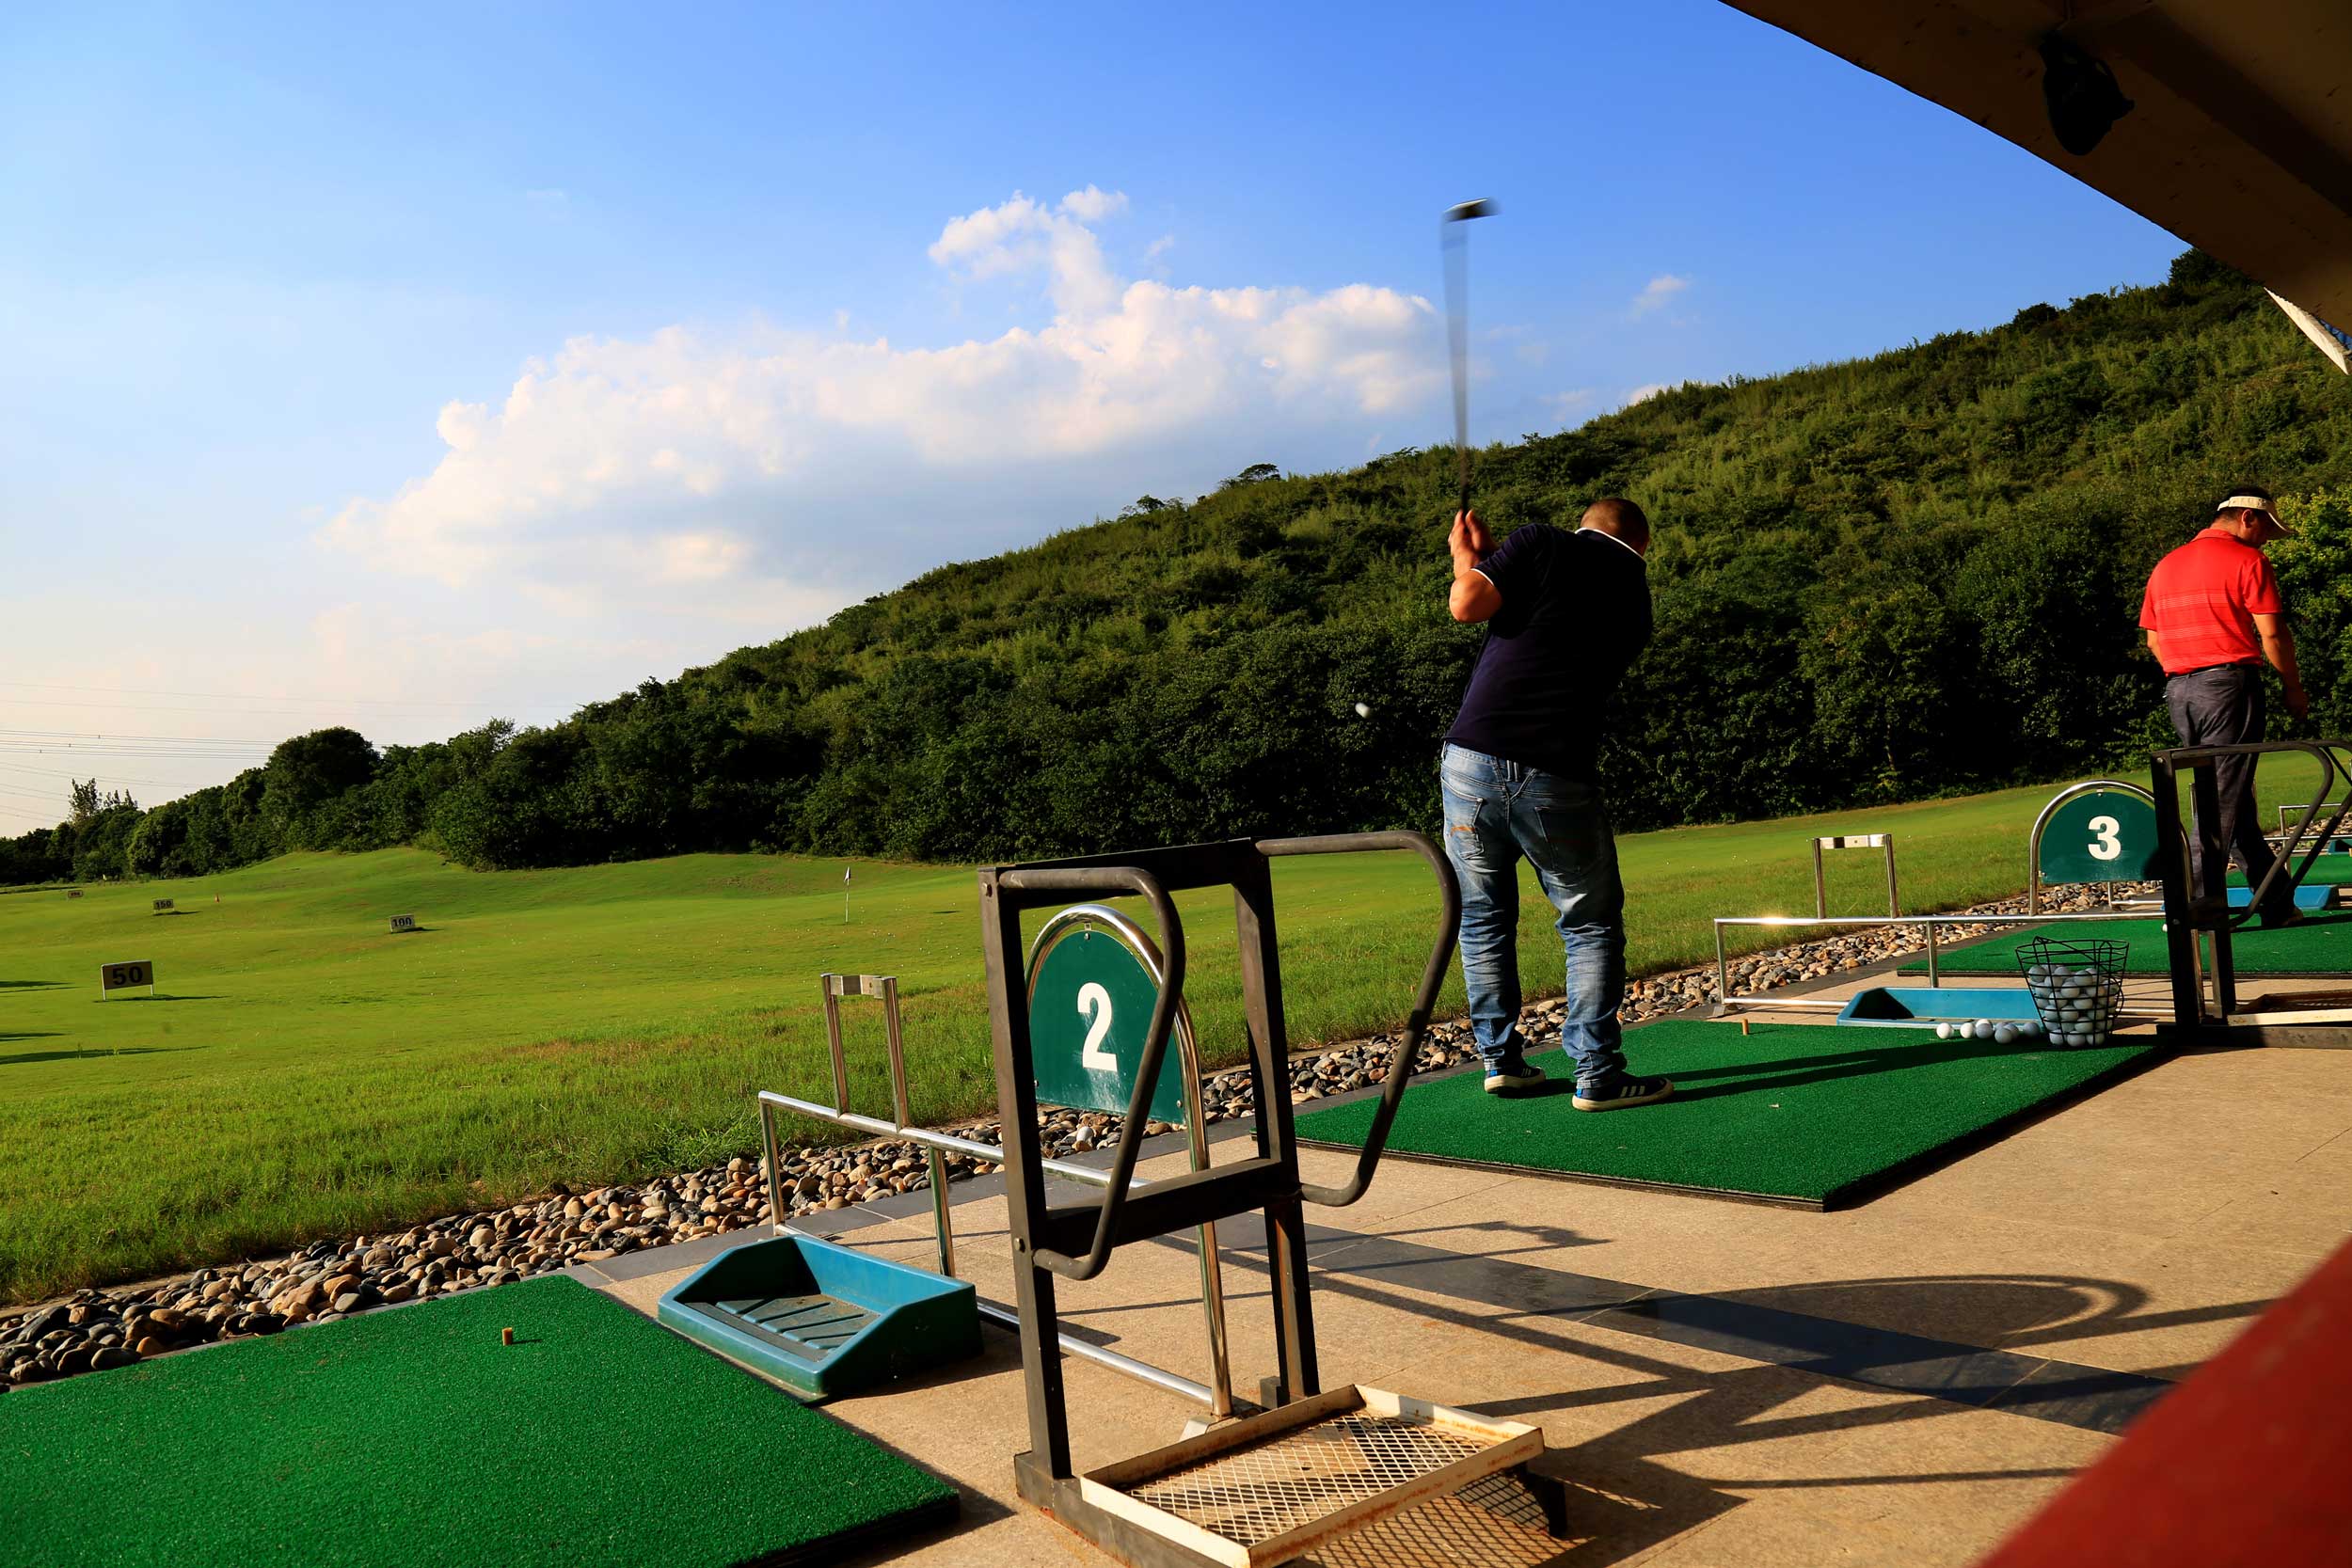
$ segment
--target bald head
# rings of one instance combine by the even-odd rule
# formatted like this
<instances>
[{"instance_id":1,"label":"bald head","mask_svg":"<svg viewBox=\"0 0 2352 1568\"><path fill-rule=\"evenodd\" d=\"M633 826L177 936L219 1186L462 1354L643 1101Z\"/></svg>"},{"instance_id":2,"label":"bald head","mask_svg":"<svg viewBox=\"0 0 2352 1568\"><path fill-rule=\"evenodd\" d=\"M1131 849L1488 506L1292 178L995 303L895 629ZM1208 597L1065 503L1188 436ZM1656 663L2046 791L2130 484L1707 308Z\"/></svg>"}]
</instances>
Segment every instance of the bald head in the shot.
<instances>
[{"instance_id":1,"label":"bald head","mask_svg":"<svg viewBox=\"0 0 2352 1568\"><path fill-rule=\"evenodd\" d=\"M1608 534L1645 556L1650 542L1650 526L1645 515L1638 505L1627 499L1612 497L1594 501L1582 514L1580 526Z\"/></svg>"}]
</instances>

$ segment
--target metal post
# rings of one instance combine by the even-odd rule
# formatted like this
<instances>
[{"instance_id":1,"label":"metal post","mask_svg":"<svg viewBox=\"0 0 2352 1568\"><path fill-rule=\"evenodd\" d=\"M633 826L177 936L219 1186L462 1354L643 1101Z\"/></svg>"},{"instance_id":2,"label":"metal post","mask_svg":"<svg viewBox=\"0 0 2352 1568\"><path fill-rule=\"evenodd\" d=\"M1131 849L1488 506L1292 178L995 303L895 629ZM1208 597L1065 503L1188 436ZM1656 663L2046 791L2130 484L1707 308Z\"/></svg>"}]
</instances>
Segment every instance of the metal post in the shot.
<instances>
[{"instance_id":1,"label":"metal post","mask_svg":"<svg viewBox=\"0 0 2352 1568\"><path fill-rule=\"evenodd\" d=\"M1212 1419L1221 1419L1232 1414L1229 1339L1216 1224L1207 1220L1199 1227L1198 1246L1211 1366L1210 1402ZM1187 1016L1182 1022L1178 1035L1191 1168L1198 1171L1210 1168L1206 1110L1198 1048Z\"/></svg>"},{"instance_id":2,"label":"metal post","mask_svg":"<svg viewBox=\"0 0 2352 1568\"><path fill-rule=\"evenodd\" d=\"M1726 949L1724 926L1718 922L1714 928L1719 990L1717 1006L1719 1016L1730 1010L1731 990L1729 986Z\"/></svg>"},{"instance_id":3,"label":"metal post","mask_svg":"<svg viewBox=\"0 0 2352 1568\"><path fill-rule=\"evenodd\" d=\"M904 1052L897 977L882 976L880 982L884 1013L888 1058L898 1128L903 1132L914 1121ZM931 1189L940 1273L950 1277L955 1275L953 1234L945 1157L938 1148L926 1146L928 1176Z\"/></svg>"},{"instance_id":4,"label":"metal post","mask_svg":"<svg viewBox=\"0 0 2352 1568\"><path fill-rule=\"evenodd\" d=\"M1939 953L1936 922L1931 917L1926 925L1928 970L1931 988L1940 988L1941 984Z\"/></svg>"},{"instance_id":5,"label":"metal post","mask_svg":"<svg viewBox=\"0 0 2352 1568\"><path fill-rule=\"evenodd\" d=\"M848 1078L838 999L839 975L829 973L821 976L820 983L834 1089L834 1109L846 1112L849 1108Z\"/></svg>"},{"instance_id":6,"label":"metal post","mask_svg":"<svg viewBox=\"0 0 2352 1568\"><path fill-rule=\"evenodd\" d=\"M1232 881L1244 1007L1258 1087L1256 1118L1259 1149L1295 1169L1295 1113L1289 1092L1288 1053L1270 865L1262 858L1236 873ZM1312 1315L1302 1200L1294 1193L1263 1208L1279 1402L1296 1401L1321 1392ZM1391 1068L1392 1073L1408 1069L1402 1061Z\"/></svg>"},{"instance_id":7,"label":"metal post","mask_svg":"<svg viewBox=\"0 0 2352 1568\"><path fill-rule=\"evenodd\" d=\"M995 869L982 869L978 875L993 1053L1005 1161L1003 1169L1031 1447L1015 1457L1016 1478L1022 1493L1041 1505L1051 1505L1055 1483L1073 1476L1060 1348L1055 1276L1037 1262L1032 1239L1047 1212L1025 994L1017 966L1022 949L1019 911L1004 894Z\"/></svg>"},{"instance_id":8,"label":"metal post","mask_svg":"<svg viewBox=\"0 0 2352 1568\"><path fill-rule=\"evenodd\" d=\"M1888 833L1883 836L1886 866L1890 916L1900 916L1898 883L1894 834Z\"/></svg>"},{"instance_id":9,"label":"metal post","mask_svg":"<svg viewBox=\"0 0 2352 1568\"><path fill-rule=\"evenodd\" d=\"M1816 918L1826 918L1825 879L1822 840L1817 835L1812 843L1812 852L1816 892Z\"/></svg>"},{"instance_id":10,"label":"metal post","mask_svg":"<svg viewBox=\"0 0 2352 1568\"><path fill-rule=\"evenodd\" d=\"M783 1163L773 1107L762 1100L760 1103L763 1151L766 1164L766 1182L770 1203L771 1226L780 1233L787 1218L783 1193L781 1172Z\"/></svg>"}]
</instances>

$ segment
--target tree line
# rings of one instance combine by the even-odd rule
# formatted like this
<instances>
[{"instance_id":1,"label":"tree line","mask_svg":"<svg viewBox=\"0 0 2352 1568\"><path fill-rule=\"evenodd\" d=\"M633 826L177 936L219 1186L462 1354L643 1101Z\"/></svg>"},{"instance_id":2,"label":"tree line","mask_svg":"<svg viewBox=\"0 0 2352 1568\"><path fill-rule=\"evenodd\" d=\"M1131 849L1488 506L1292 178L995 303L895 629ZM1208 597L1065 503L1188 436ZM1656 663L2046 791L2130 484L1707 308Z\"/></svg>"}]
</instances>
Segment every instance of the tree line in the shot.
<instances>
[{"instance_id":1,"label":"tree line","mask_svg":"<svg viewBox=\"0 0 2352 1568\"><path fill-rule=\"evenodd\" d=\"M0 843L0 881L213 872L286 851L420 844L480 869L579 863L705 850L768 849L946 861L1024 858L1246 834L1431 824L1436 751L1482 635L1444 612L1453 451L1396 451L1348 472L1290 477L1263 463L1190 503L1144 497L1121 515L991 559L946 565L812 628L595 704L547 728L495 722L435 744L376 747L347 728L291 737L259 769L161 806L78 796L61 825ZM2029 308L1995 330L1947 334L1862 360L1671 390L1573 430L1476 452L1479 505L1500 534L1613 493L1637 498L1659 525L1650 567L1658 632L1622 690L1601 766L1620 826L1639 828L1834 809L2144 765L2149 747L2168 743L2157 671L2140 650L2135 617L2147 570L2237 483L2269 484L2301 534L2272 551L2291 594L2320 728L2352 726L2352 509L2331 484L2334 454L2352 448L2348 390L2244 277L2189 251L2162 284Z\"/></svg>"}]
</instances>

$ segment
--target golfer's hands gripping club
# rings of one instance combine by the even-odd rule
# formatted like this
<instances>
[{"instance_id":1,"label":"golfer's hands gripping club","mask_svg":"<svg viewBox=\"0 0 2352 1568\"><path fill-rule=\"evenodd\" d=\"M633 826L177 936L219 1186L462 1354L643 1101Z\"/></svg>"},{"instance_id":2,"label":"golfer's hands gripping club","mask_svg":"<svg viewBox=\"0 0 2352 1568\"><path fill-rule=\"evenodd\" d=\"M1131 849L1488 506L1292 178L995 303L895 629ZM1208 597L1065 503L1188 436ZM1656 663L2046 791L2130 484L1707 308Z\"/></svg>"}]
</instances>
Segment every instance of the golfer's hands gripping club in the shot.
<instances>
[{"instance_id":1,"label":"golfer's hands gripping club","mask_svg":"<svg viewBox=\"0 0 2352 1568\"><path fill-rule=\"evenodd\" d=\"M1473 511L1457 511L1448 540L1453 565L1453 581L1448 597L1449 610L1454 621L1473 624L1487 621L1501 607L1500 592L1476 566L1495 548L1492 537Z\"/></svg>"},{"instance_id":2,"label":"golfer's hands gripping club","mask_svg":"<svg viewBox=\"0 0 2352 1568\"><path fill-rule=\"evenodd\" d=\"M1456 513L1449 539L1449 546L1458 572L1485 559L1495 547L1491 534L1474 511L1464 510Z\"/></svg>"}]
</instances>

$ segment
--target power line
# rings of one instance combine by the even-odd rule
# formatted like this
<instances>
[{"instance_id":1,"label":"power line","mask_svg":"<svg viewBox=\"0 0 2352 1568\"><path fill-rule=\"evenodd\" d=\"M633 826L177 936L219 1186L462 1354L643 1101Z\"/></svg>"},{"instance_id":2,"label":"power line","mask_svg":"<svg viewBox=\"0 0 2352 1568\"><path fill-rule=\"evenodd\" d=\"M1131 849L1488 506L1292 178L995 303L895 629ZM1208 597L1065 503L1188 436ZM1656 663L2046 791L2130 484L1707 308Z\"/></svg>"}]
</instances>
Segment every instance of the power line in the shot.
<instances>
[{"instance_id":1,"label":"power line","mask_svg":"<svg viewBox=\"0 0 2352 1568\"><path fill-rule=\"evenodd\" d=\"M158 741L193 744L251 746L268 749L278 745L278 741L238 737L215 737L108 734L101 732L84 732L23 729L0 727L0 737L23 737L63 740L105 739L138 741Z\"/></svg>"},{"instance_id":2,"label":"power line","mask_svg":"<svg viewBox=\"0 0 2352 1568\"><path fill-rule=\"evenodd\" d=\"M339 698L302 698L278 694L266 696L242 693L194 692L154 689L135 689L0 680L0 686L29 689L56 690L121 695L150 695L240 701L266 701L311 705L427 708L464 712L488 712L501 708L538 711L566 711L575 705L560 703L521 703L494 698L468 704L438 703L422 700Z\"/></svg>"},{"instance_id":3,"label":"power line","mask_svg":"<svg viewBox=\"0 0 2352 1568\"><path fill-rule=\"evenodd\" d=\"M287 718L315 721L323 715L299 709L269 708L225 708L92 702L72 702L0 696L0 707L33 706L76 710L99 709L123 711ZM451 715L420 711L401 713L385 712L367 716L378 721L419 720L448 720ZM486 713L492 710L468 708L461 711L467 714ZM322 705L334 708L344 705Z\"/></svg>"}]
</instances>

